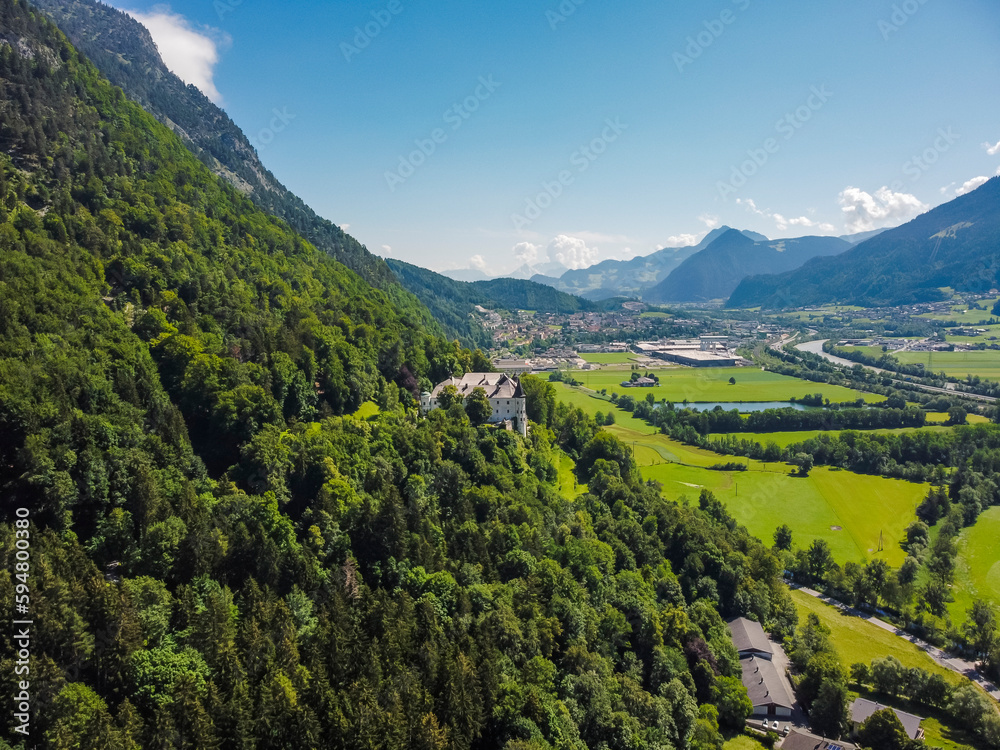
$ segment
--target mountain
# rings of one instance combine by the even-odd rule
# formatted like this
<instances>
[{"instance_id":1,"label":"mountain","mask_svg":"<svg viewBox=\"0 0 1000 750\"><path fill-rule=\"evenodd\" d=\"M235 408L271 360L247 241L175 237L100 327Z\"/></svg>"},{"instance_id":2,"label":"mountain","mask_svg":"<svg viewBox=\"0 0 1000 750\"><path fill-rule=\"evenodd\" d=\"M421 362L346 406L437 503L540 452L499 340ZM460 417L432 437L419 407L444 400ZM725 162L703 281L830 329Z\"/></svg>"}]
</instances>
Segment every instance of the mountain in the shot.
<instances>
[{"instance_id":1,"label":"mountain","mask_svg":"<svg viewBox=\"0 0 1000 750\"><path fill-rule=\"evenodd\" d=\"M529 280L536 276L557 277L561 275L569 270L566 266L557 261L546 261L546 262L534 264L524 264L513 271L504 276L508 278Z\"/></svg>"},{"instance_id":2,"label":"mountain","mask_svg":"<svg viewBox=\"0 0 1000 750\"><path fill-rule=\"evenodd\" d=\"M644 293L643 299L655 304L667 302L702 302L728 298L744 278L756 274L785 271L797 268L813 257L835 255L851 248L850 242L834 237L805 237L792 239L756 242L745 234L734 230L729 230L706 247L687 259L661 283Z\"/></svg>"},{"instance_id":3,"label":"mountain","mask_svg":"<svg viewBox=\"0 0 1000 750\"><path fill-rule=\"evenodd\" d=\"M481 281L485 281L493 278L482 271L472 268L465 268L463 269L454 269L443 271L440 274L456 281L468 282Z\"/></svg>"},{"instance_id":4,"label":"mountain","mask_svg":"<svg viewBox=\"0 0 1000 750\"><path fill-rule=\"evenodd\" d=\"M888 230L885 228L881 228L860 233L849 235L844 235L839 238L852 244L858 244L879 235Z\"/></svg>"},{"instance_id":5,"label":"mountain","mask_svg":"<svg viewBox=\"0 0 1000 750\"><path fill-rule=\"evenodd\" d=\"M387 262L397 278L429 308L436 318L449 328L460 332L464 340L478 346L489 345L490 335L470 317L477 305L493 309L514 310L518 309L557 313L571 313L598 309L595 304L537 283L521 279L502 278L472 282L457 281L446 276L396 259L388 259Z\"/></svg>"},{"instance_id":6,"label":"mountain","mask_svg":"<svg viewBox=\"0 0 1000 750\"><path fill-rule=\"evenodd\" d=\"M646 256L637 257L627 261L607 260L586 269L568 271L556 278L551 275L531 277L533 281L551 286L562 291L592 300L602 300L614 297L639 297L647 289L656 285L687 258L705 248L730 228L725 226L713 230L697 245L680 248L664 248ZM755 233L746 232L752 239L763 241L768 238Z\"/></svg>"},{"instance_id":7,"label":"mountain","mask_svg":"<svg viewBox=\"0 0 1000 750\"><path fill-rule=\"evenodd\" d=\"M745 613L792 633L795 606L779 576L781 561L706 492L697 508L681 505L641 478L631 451L581 410L557 404L553 385L529 376L521 379L533 428L530 437L482 425L482 399L421 415L415 397L434 383L488 365L481 357L426 332L387 296L211 173L171 131L109 84L44 15L20 0L0 0L0 485L4 599L29 620L31 658L15 686L12 647L4 646L3 690L30 692L31 713L8 713L0 727L3 748L465 748L679 748L722 745L714 700L731 726L742 726L750 710L740 685L725 619ZM565 490L569 471L581 488Z\"/></svg>"},{"instance_id":8,"label":"mountain","mask_svg":"<svg viewBox=\"0 0 1000 750\"><path fill-rule=\"evenodd\" d=\"M899 227L884 232L835 257L814 259L795 271L773 276L757 276L745 279L729 299L727 306L781 308L830 303L869 305L897 305L946 299L943 287L972 292L985 292L1000 286L1000 177L995 177L976 190L938 207Z\"/></svg>"},{"instance_id":9,"label":"mountain","mask_svg":"<svg viewBox=\"0 0 1000 750\"><path fill-rule=\"evenodd\" d=\"M397 304L409 306L428 323L430 317L399 285L383 261L333 223L319 216L298 197L281 184L261 162L254 146L230 117L194 86L186 84L166 67L148 30L126 13L94 0L38 0L35 4L47 13L80 51L90 59L107 79L178 135L203 163L215 174L227 180L265 211L284 220L296 232L393 297Z\"/></svg>"}]
</instances>

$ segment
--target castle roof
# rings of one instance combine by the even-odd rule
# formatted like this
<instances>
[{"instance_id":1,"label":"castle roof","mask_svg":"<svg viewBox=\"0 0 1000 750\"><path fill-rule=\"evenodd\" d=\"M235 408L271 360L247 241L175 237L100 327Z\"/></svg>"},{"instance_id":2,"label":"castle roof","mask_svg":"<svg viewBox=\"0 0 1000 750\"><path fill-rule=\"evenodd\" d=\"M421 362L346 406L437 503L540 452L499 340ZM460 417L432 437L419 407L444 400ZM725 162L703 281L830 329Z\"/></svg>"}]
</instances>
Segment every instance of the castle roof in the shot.
<instances>
[{"instance_id":1,"label":"castle roof","mask_svg":"<svg viewBox=\"0 0 1000 750\"><path fill-rule=\"evenodd\" d=\"M449 385L454 385L459 393L463 398L469 396L477 388L482 388L489 399L513 399L526 397L519 381L504 373L468 373L460 378L450 378L437 385L432 392L432 397L437 398L442 390Z\"/></svg>"}]
</instances>

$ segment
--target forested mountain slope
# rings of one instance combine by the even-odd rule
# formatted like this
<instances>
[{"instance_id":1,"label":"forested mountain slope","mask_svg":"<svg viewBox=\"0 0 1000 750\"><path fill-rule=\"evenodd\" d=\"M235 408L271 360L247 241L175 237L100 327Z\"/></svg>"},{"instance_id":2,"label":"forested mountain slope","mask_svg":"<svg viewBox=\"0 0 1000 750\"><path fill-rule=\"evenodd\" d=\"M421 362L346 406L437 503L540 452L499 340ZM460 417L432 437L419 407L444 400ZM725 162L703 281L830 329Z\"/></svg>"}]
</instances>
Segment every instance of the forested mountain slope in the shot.
<instances>
[{"instance_id":1,"label":"forested mountain slope","mask_svg":"<svg viewBox=\"0 0 1000 750\"><path fill-rule=\"evenodd\" d=\"M399 306L410 307L413 315L423 315L425 324L431 319L414 298L399 286L384 261L371 253L360 243L331 222L319 216L297 196L292 193L261 163L256 149L238 126L197 88L186 84L165 66L149 33L144 26L122 11L95 0L39 0L36 4L52 17L77 48L90 59L107 79L124 90L126 95L172 129L211 171L229 181L267 212L284 220L299 234L356 272L373 285L386 291Z\"/></svg>"},{"instance_id":2,"label":"forested mountain slope","mask_svg":"<svg viewBox=\"0 0 1000 750\"><path fill-rule=\"evenodd\" d=\"M718 746L717 723L740 727L749 709L723 616L748 614L787 634L795 620L776 557L737 525L710 495L695 510L664 501L656 487L641 483L629 451L580 412L556 405L551 385L527 378L531 438L474 425L460 404L421 418L412 396L435 379L479 365L476 356L428 335L380 292L256 208L234 188L212 176L169 131L103 80L50 23L21 0L0 0L0 494L0 600L10 605L19 585L30 594L31 674L15 677L13 640L0 638L0 691L15 696L14 679L31 679L31 738L17 733L10 710L0 720L0 739L16 748L557 748L678 748ZM29 513L30 571L25 583L13 578L16 508ZM583 494L563 495L555 489L563 450L575 460ZM382 411L368 420L350 415L370 398Z\"/></svg>"},{"instance_id":3,"label":"forested mountain slope","mask_svg":"<svg viewBox=\"0 0 1000 750\"><path fill-rule=\"evenodd\" d=\"M644 293L643 299L654 303L669 302L700 302L728 298L745 277L767 273L779 273L797 268L813 257L835 255L848 250L852 245L845 240L833 237L806 237L782 240L756 241L735 230L729 230L706 247L687 259L659 284Z\"/></svg>"},{"instance_id":4,"label":"forested mountain slope","mask_svg":"<svg viewBox=\"0 0 1000 750\"><path fill-rule=\"evenodd\" d=\"M942 286L972 292L985 292L1000 286L1000 178L995 177L976 190L934 209L895 229L889 230L859 244L842 254L831 258L816 258L795 271L778 275L747 278L734 292L727 304L731 307L794 307L832 302L863 305L899 305L943 299Z\"/></svg>"}]
</instances>

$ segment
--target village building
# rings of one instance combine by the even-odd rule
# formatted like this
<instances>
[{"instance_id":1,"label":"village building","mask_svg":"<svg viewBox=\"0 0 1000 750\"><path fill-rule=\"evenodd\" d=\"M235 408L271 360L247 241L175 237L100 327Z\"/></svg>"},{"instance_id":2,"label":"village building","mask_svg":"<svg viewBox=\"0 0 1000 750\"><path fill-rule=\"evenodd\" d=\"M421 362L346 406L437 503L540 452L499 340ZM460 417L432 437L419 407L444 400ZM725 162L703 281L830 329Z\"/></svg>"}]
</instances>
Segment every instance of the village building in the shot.
<instances>
[{"instance_id":1,"label":"village building","mask_svg":"<svg viewBox=\"0 0 1000 750\"><path fill-rule=\"evenodd\" d=\"M463 377L447 379L436 386L432 392L424 392L421 396L421 410L426 413L439 407L438 397L443 389L450 385L455 387L459 395L464 399L469 397L477 387L483 389L493 410L487 423L508 428L527 437L526 397L519 381L506 373L467 373Z\"/></svg>"},{"instance_id":2,"label":"village building","mask_svg":"<svg viewBox=\"0 0 1000 750\"><path fill-rule=\"evenodd\" d=\"M853 728L855 733L859 731L864 722L871 716L878 711L890 708L877 702L862 698L857 698L851 706L851 715ZM923 739L924 731L920 726L924 718L892 708L892 710L900 720L908 737L914 740Z\"/></svg>"},{"instance_id":3,"label":"village building","mask_svg":"<svg viewBox=\"0 0 1000 750\"><path fill-rule=\"evenodd\" d=\"M767 637L759 623L743 618L738 618L728 623L732 640L740 658L742 682L753 705L752 717L790 718L794 707L794 700L784 680L773 662L774 647Z\"/></svg>"}]
</instances>

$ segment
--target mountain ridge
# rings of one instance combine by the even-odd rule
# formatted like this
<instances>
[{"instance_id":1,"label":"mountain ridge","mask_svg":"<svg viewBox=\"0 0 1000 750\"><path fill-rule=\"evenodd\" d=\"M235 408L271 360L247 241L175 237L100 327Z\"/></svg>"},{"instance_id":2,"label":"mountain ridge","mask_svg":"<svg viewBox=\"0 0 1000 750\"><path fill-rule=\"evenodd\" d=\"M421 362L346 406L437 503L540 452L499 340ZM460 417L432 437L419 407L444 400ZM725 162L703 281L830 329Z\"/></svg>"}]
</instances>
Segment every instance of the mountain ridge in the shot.
<instances>
[{"instance_id":1,"label":"mountain ridge","mask_svg":"<svg viewBox=\"0 0 1000 750\"><path fill-rule=\"evenodd\" d=\"M1000 177L994 177L977 189L929 211L899 227L883 232L832 258L814 258L797 270L781 274L747 277L734 291L727 303L727 307L755 307L778 308L831 303L870 305L898 305L944 300L941 288L950 287L964 291L985 292L1000 285Z\"/></svg>"},{"instance_id":2,"label":"mountain ridge","mask_svg":"<svg viewBox=\"0 0 1000 750\"><path fill-rule=\"evenodd\" d=\"M642 299L654 303L677 302L704 302L728 298L745 278L766 269L786 271L799 267L811 258L822 255L835 255L851 248L850 242L834 237L806 237L758 242L735 230L729 230L705 248L689 257L659 284L646 292Z\"/></svg>"}]
</instances>

